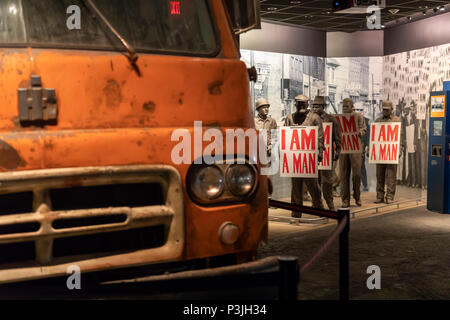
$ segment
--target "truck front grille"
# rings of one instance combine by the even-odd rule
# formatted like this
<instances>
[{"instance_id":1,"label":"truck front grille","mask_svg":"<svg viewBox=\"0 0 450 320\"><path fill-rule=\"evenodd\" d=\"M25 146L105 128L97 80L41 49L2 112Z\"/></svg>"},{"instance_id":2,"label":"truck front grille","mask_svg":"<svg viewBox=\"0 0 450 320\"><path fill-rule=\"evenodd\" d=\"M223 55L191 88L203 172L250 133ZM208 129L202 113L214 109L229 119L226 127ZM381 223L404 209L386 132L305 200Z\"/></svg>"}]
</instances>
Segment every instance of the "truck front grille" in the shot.
<instances>
[{"instance_id":1,"label":"truck front grille","mask_svg":"<svg viewBox=\"0 0 450 320\"><path fill-rule=\"evenodd\" d=\"M147 249L159 247L164 245L166 232L163 225L112 232L95 234L61 238L55 239L53 245L53 257L61 257L75 255L98 254L102 255L126 251Z\"/></svg>"},{"instance_id":2,"label":"truck front grille","mask_svg":"<svg viewBox=\"0 0 450 320\"><path fill-rule=\"evenodd\" d=\"M96 271L105 269L181 260L184 243L184 221L181 179L177 171L170 166L156 165L72 168L0 173L0 200L6 200L0 204L0 283L66 274L67 263L76 264L84 271Z\"/></svg>"},{"instance_id":3,"label":"truck front grille","mask_svg":"<svg viewBox=\"0 0 450 320\"><path fill-rule=\"evenodd\" d=\"M8 194L0 194L0 216L4 215L25 213L32 212L33 208L33 192L29 191L25 192L20 192ZM0 185L0 191L3 189Z\"/></svg>"},{"instance_id":4,"label":"truck front grille","mask_svg":"<svg viewBox=\"0 0 450 320\"><path fill-rule=\"evenodd\" d=\"M116 184L96 186L89 186L54 189L50 190L50 198L53 210L71 210L95 208L122 207L141 207L155 205L163 205L165 201L160 184L143 183L139 184L133 183L128 184Z\"/></svg>"}]
</instances>

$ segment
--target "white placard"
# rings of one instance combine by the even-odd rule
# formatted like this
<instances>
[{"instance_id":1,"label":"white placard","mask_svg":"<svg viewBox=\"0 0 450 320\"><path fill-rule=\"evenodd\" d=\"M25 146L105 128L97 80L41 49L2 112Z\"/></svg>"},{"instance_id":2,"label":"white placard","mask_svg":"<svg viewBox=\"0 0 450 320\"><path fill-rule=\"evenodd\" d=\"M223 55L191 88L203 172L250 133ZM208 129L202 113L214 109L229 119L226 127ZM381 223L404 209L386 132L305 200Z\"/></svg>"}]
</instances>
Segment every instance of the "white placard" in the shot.
<instances>
[{"instance_id":1,"label":"white placard","mask_svg":"<svg viewBox=\"0 0 450 320\"><path fill-rule=\"evenodd\" d=\"M341 154L347 154L362 153L362 144L361 140L359 136L359 129L356 122L356 116L351 114L340 114L335 116L341 129L342 137Z\"/></svg>"},{"instance_id":2,"label":"white placard","mask_svg":"<svg viewBox=\"0 0 450 320\"><path fill-rule=\"evenodd\" d=\"M293 177L316 178L318 177L318 126L306 126L304 127L283 127L279 129L280 143L280 177Z\"/></svg>"},{"instance_id":3,"label":"white placard","mask_svg":"<svg viewBox=\"0 0 450 320\"><path fill-rule=\"evenodd\" d=\"M401 127L401 122L376 122L371 125L369 154L369 163L382 164L398 164L400 149Z\"/></svg>"}]
</instances>

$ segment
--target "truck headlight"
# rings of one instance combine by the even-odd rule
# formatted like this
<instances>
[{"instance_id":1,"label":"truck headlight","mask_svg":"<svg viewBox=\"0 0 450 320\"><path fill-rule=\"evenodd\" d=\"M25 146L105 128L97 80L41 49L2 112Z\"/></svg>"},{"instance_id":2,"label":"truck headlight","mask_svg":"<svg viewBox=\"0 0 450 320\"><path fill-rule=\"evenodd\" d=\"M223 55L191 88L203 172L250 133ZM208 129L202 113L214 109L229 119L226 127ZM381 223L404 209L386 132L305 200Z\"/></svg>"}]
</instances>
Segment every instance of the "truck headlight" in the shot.
<instances>
[{"instance_id":1,"label":"truck headlight","mask_svg":"<svg viewBox=\"0 0 450 320\"><path fill-rule=\"evenodd\" d=\"M232 194L238 197L244 197L248 195L254 188L256 181L256 176L255 172L252 167L246 164L233 164L228 167L226 174L226 182L229 189Z\"/></svg>"},{"instance_id":2,"label":"truck headlight","mask_svg":"<svg viewBox=\"0 0 450 320\"><path fill-rule=\"evenodd\" d=\"M191 191L199 200L206 201L215 199L220 196L223 192L224 188L224 181L222 171L218 167L214 166L202 166L196 170L195 174L192 175L191 186Z\"/></svg>"},{"instance_id":3,"label":"truck headlight","mask_svg":"<svg viewBox=\"0 0 450 320\"><path fill-rule=\"evenodd\" d=\"M187 173L186 180L186 185L189 196L198 204L203 205L222 205L247 202L251 200L257 189L258 185L258 173L257 168L245 159L242 163L235 164L218 163L209 165L205 164L192 164Z\"/></svg>"}]
</instances>

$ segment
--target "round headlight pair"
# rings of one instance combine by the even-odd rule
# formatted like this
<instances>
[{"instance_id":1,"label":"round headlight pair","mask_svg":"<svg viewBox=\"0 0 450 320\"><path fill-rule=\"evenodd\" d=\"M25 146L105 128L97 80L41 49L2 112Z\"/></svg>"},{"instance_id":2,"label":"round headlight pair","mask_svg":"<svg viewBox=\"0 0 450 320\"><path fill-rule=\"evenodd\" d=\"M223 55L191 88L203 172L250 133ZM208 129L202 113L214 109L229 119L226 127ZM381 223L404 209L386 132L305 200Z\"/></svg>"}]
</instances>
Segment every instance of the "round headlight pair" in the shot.
<instances>
[{"instance_id":1,"label":"round headlight pair","mask_svg":"<svg viewBox=\"0 0 450 320\"><path fill-rule=\"evenodd\" d=\"M252 167L246 164L235 164L228 166L225 171L225 178L222 170L215 165L203 166L197 169L192 172L190 181L191 185L190 187L192 192L199 200L208 202L212 200L216 199L222 195L227 187L232 196L241 198L250 194L253 190L256 183L256 174Z\"/></svg>"}]
</instances>

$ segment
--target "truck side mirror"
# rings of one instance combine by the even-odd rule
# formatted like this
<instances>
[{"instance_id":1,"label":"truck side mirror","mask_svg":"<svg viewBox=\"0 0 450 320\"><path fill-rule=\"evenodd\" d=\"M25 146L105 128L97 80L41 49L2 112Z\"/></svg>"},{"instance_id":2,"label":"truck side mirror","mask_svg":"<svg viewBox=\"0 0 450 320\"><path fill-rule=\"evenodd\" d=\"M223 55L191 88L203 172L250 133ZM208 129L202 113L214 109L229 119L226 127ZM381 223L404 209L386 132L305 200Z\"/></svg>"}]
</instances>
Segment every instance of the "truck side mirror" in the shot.
<instances>
[{"instance_id":1,"label":"truck side mirror","mask_svg":"<svg viewBox=\"0 0 450 320\"><path fill-rule=\"evenodd\" d=\"M260 0L226 0L225 1L232 24L234 34L237 35L248 31L252 29L261 29L260 6Z\"/></svg>"}]
</instances>

